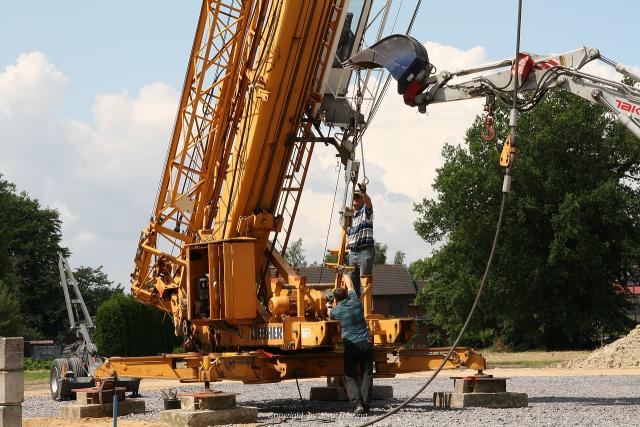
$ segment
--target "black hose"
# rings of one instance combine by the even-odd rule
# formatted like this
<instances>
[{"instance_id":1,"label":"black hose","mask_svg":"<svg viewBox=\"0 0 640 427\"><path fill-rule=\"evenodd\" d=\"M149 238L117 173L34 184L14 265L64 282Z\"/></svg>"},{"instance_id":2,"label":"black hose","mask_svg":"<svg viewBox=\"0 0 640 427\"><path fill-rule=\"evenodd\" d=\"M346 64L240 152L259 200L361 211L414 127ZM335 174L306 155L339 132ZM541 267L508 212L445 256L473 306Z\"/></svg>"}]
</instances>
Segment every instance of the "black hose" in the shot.
<instances>
[{"instance_id":1,"label":"black hose","mask_svg":"<svg viewBox=\"0 0 640 427\"><path fill-rule=\"evenodd\" d=\"M503 192L500 211L493 242L491 250L481 282L477 292L476 297L463 326L447 354L443 359L441 363L423 386L410 397L396 407L390 410L368 422L360 425L357 427L363 427L372 425L392 415L412 402L417 396L421 394L443 368L453 353L467 328L474 313L479 303L495 253L506 206L507 194Z\"/></svg>"},{"instance_id":2,"label":"black hose","mask_svg":"<svg viewBox=\"0 0 640 427\"><path fill-rule=\"evenodd\" d=\"M494 257L502 224L507 201L508 189L502 192L502 198L500 210L490 254L473 304L465 321L456 339L452 345L449 351L436 370L429 378L425 384L409 398L399 405L372 420L358 426L359 427L364 427L372 425L390 416L405 407L421 394L443 368L453 353L467 328L479 304ZM520 38L521 20L522 0L518 0L518 15L516 45L515 70L515 83L513 97L513 110L517 112L517 94L519 82L518 69L518 63L520 51ZM515 139L516 117L510 123L510 131L513 143ZM506 173L510 175L513 169L514 163L512 159Z\"/></svg>"}]
</instances>

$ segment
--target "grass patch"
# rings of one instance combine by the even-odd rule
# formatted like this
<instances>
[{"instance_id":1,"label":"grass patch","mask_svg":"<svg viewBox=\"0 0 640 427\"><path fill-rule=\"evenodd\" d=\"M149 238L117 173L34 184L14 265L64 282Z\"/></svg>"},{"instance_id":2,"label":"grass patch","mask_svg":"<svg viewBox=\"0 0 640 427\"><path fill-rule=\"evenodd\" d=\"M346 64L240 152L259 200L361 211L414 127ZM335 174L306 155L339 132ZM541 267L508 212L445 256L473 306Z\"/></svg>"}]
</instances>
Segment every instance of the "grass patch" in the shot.
<instances>
[{"instance_id":1,"label":"grass patch","mask_svg":"<svg viewBox=\"0 0 640 427\"><path fill-rule=\"evenodd\" d=\"M546 360L524 360L502 361L487 362L488 367L505 368L524 367L528 368L531 367L551 367L556 365L562 362L562 360L556 359L550 359Z\"/></svg>"},{"instance_id":2,"label":"grass patch","mask_svg":"<svg viewBox=\"0 0 640 427\"><path fill-rule=\"evenodd\" d=\"M486 358L488 367L498 367L502 368L515 367L553 367L563 362L587 355L589 351L561 351L549 352L539 351L517 352L510 353L504 352L497 352L487 349L479 352Z\"/></svg>"},{"instance_id":3,"label":"grass patch","mask_svg":"<svg viewBox=\"0 0 640 427\"><path fill-rule=\"evenodd\" d=\"M27 380L40 380L44 379L49 378L50 371L48 370L41 369L39 370L35 370L25 371L24 374L24 379Z\"/></svg>"},{"instance_id":4,"label":"grass patch","mask_svg":"<svg viewBox=\"0 0 640 427\"><path fill-rule=\"evenodd\" d=\"M29 357L24 357L24 370L27 371L46 370L50 370L53 364L53 360L48 360L36 359Z\"/></svg>"}]
</instances>

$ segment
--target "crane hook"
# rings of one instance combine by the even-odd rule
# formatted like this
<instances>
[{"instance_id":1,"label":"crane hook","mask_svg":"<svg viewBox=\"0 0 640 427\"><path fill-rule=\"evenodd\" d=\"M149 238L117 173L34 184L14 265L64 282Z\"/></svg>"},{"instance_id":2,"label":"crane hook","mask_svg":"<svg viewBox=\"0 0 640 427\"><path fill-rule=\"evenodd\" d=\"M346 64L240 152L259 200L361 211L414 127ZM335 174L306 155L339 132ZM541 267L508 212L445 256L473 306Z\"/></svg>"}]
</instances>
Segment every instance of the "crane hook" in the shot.
<instances>
[{"instance_id":1,"label":"crane hook","mask_svg":"<svg viewBox=\"0 0 640 427\"><path fill-rule=\"evenodd\" d=\"M484 129L481 133L481 136L484 141L492 141L495 136L495 130L493 126L494 122L494 118L493 116L495 108L495 95L487 95L485 104L484 109L483 119Z\"/></svg>"}]
</instances>

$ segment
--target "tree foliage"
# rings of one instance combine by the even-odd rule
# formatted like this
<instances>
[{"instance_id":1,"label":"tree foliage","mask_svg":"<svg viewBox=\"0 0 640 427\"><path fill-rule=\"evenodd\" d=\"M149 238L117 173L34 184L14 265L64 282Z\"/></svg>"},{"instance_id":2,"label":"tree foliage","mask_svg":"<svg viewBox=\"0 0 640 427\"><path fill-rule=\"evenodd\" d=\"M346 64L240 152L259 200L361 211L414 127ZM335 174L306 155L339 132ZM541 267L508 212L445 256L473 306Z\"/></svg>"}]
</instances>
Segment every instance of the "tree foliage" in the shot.
<instances>
[{"instance_id":1,"label":"tree foliage","mask_svg":"<svg viewBox=\"0 0 640 427\"><path fill-rule=\"evenodd\" d=\"M172 321L169 316L154 308L142 304L135 301L132 296L117 292L98 308L96 318L96 329L93 339L100 353L106 356L115 355L120 356L143 356L172 351L179 341L174 334Z\"/></svg>"},{"instance_id":2,"label":"tree foliage","mask_svg":"<svg viewBox=\"0 0 640 427\"><path fill-rule=\"evenodd\" d=\"M0 279L0 336L19 336L21 331L22 319L18 299L14 296L6 285Z\"/></svg>"},{"instance_id":3,"label":"tree foliage","mask_svg":"<svg viewBox=\"0 0 640 427\"><path fill-rule=\"evenodd\" d=\"M481 304L472 323L472 334L490 331L494 337L514 347L568 348L592 341L600 328L610 331L624 330L626 300L612 285L617 280L622 280L638 259L640 244L640 195L637 190L640 162L640 143L600 108L564 92L556 91L545 98L531 112L521 115L518 124L519 154L497 251ZM414 226L419 235L430 243L446 242L431 257L414 262L409 269L415 279L426 279L429 284L416 298L436 324L451 332L459 330L471 306L491 248L501 201L501 190L504 171L498 164L500 148L497 143L485 143L480 139L481 124L478 118L467 132L464 146L444 145L444 165L439 169L433 187L438 196L414 205L419 217ZM507 123L506 113L499 109L496 122ZM498 125L497 135L506 135L505 126Z\"/></svg>"},{"instance_id":4,"label":"tree foliage","mask_svg":"<svg viewBox=\"0 0 640 427\"><path fill-rule=\"evenodd\" d=\"M395 254L394 256L394 260L393 264L400 264L404 265L405 261L406 253L402 251L398 250Z\"/></svg>"},{"instance_id":5,"label":"tree foliage","mask_svg":"<svg viewBox=\"0 0 640 427\"><path fill-rule=\"evenodd\" d=\"M387 260L387 254L388 246L385 244L380 243L376 241L375 244L375 253L374 264L377 265L386 264Z\"/></svg>"},{"instance_id":6,"label":"tree foliage","mask_svg":"<svg viewBox=\"0 0 640 427\"><path fill-rule=\"evenodd\" d=\"M73 275L78 283L78 287L87 306L88 311L91 316L95 316L99 306L107 300L114 294L123 292L123 288L121 284L114 286L112 281L108 277L102 270L102 266L95 268L81 266L74 271Z\"/></svg>"},{"instance_id":7,"label":"tree foliage","mask_svg":"<svg viewBox=\"0 0 640 427\"><path fill-rule=\"evenodd\" d=\"M302 267L307 267L307 262L305 256L305 250L303 247L303 243L301 237L289 245L288 246L285 253L285 258L290 265L297 268Z\"/></svg>"},{"instance_id":8,"label":"tree foliage","mask_svg":"<svg viewBox=\"0 0 640 427\"><path fill-rule=\"evenodd\" d=\"M25 193L17 194L14 185L3 179L0 174L0 278L8 290L18 301L22 322L22 331L15 331L30 339L42 336L53 338L59 335L64 330L65 308L59 280L57 264L57 255L61 238L61 222L57 211L41 207L38 201L30 198Z\"/></svg>"}]
</instances>

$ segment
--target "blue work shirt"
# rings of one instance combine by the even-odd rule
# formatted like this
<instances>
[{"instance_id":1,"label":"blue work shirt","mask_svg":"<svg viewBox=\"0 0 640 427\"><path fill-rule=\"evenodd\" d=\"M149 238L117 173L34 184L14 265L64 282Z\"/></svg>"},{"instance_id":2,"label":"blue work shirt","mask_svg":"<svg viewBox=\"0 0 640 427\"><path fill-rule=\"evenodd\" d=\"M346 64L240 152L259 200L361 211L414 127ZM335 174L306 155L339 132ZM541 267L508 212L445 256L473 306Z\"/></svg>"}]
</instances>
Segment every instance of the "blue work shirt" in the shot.
<instances>
[{"instance_id":1,"label":"blue work shirt","mask_svg":"<svg viewBox=\"0 0 640 427\"><path fill-rule=\"evenodd\" d=\"M350 290L347 298L339 302L335 307L331 309L331 318L341 321L342 329L342 338L353 343L357 343L370 340L370 334L364 317L364 313L362 304L354 291Z\"/></svg>"}]
</instances>

